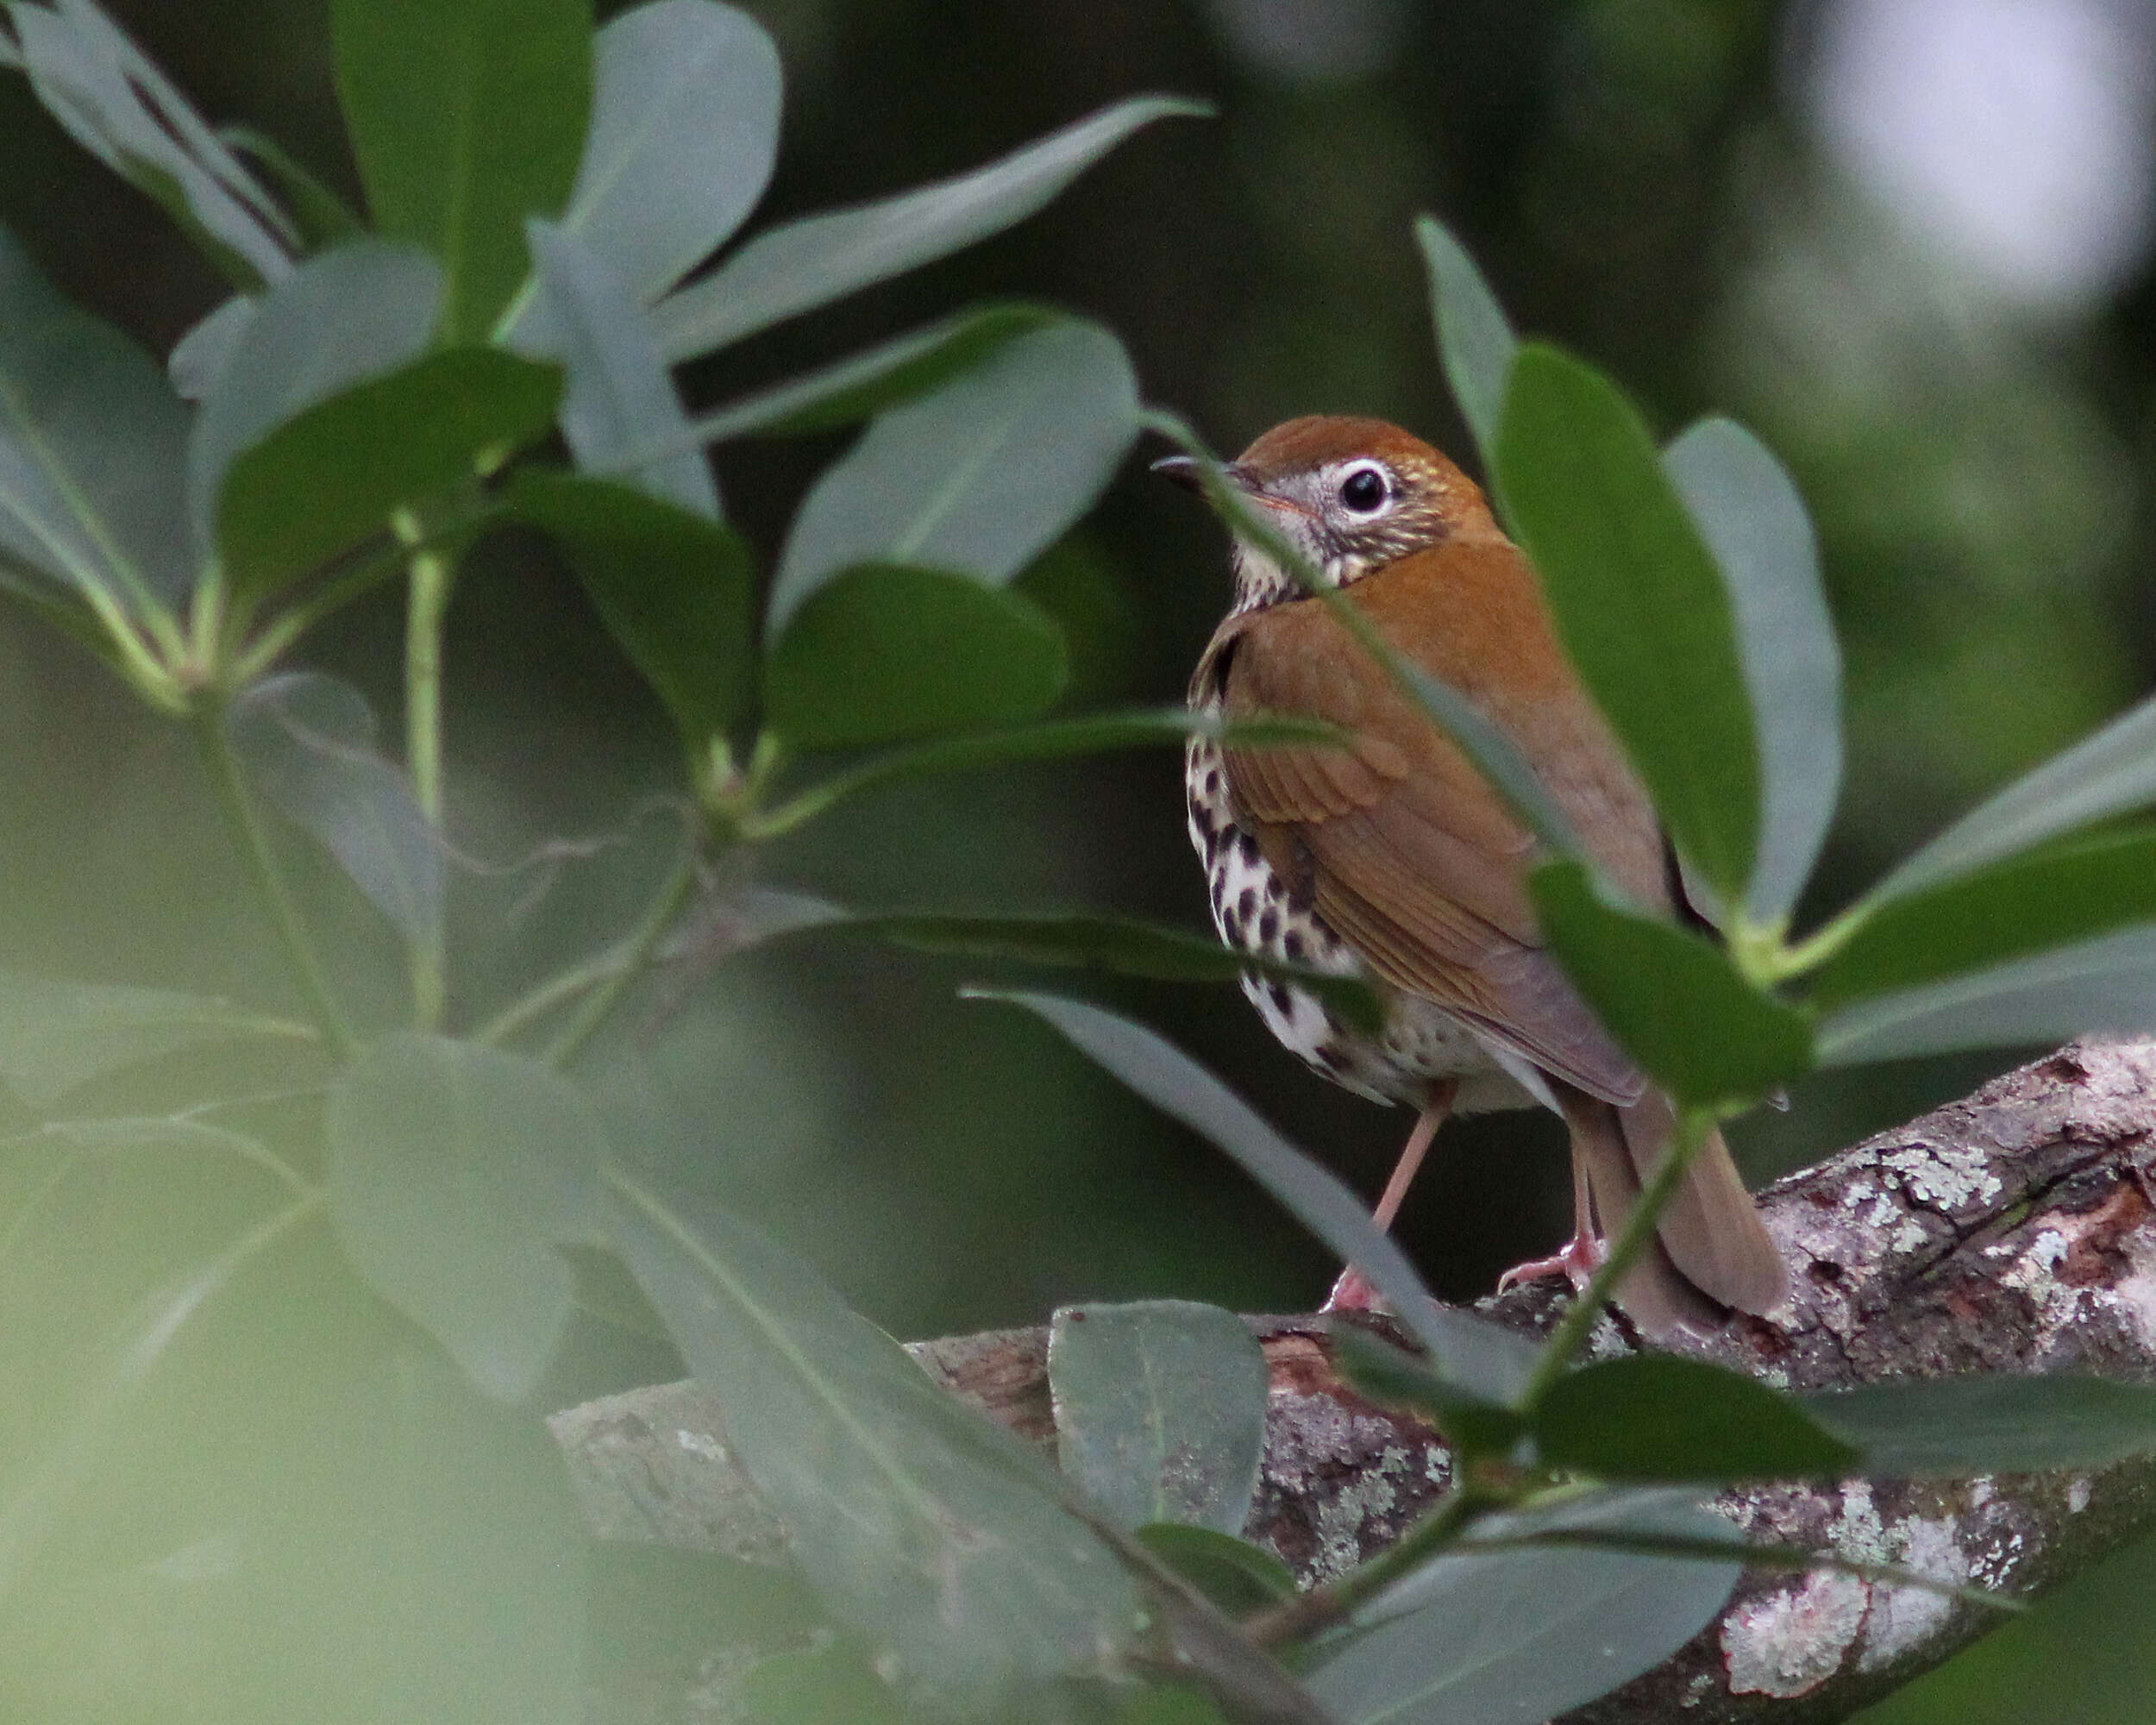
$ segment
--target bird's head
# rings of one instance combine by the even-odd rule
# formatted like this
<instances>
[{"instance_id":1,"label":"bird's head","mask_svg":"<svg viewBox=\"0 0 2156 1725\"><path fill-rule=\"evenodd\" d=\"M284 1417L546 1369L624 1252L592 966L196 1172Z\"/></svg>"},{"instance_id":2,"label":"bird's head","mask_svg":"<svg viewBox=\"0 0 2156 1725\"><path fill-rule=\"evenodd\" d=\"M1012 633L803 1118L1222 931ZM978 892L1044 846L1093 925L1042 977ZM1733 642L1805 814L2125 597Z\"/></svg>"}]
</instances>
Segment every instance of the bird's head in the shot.
<instances>
[{"instance_id":1,"label":"bird's head","mask_svg":"<svg viewBox=\"0 0 2156 1725\"><path fill-rule=\"evenodd\" d=\"M1314 416L1288 421L1264 434L1221 471L1221 475L1257 505L1327 583L1341 586L1407 555L1453 539L1496 536L1499 532L1478 486L1438 450L1388 422L1361 417ZM1238 539L1236 610L1244 611L1298 596L1302 590L1294 577L1257 548ZM1200 488L1197 462L1176 455L1154 464L1154 470L1191 488Z\"/></svg>"}]
</instances>

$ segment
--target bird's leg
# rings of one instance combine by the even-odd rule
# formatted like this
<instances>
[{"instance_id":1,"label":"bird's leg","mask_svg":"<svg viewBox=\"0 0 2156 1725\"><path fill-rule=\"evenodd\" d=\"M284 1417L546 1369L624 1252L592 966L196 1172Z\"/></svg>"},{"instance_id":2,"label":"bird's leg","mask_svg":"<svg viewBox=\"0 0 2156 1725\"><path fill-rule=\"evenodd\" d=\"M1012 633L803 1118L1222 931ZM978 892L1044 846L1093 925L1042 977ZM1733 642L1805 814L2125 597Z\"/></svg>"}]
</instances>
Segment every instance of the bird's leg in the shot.
<instances>
[{"instance_id":1,"label":"bird's leg","mask_svg":"<svg viewBox=\"0 0 2156 1725\"><path fill-rule=\"evenodd\" d=\"M1440 1125L1448 1114L1459 1086L1456 1079L1441 1079L1431 1082L1424 1106L1373 1212L1371 1219L1380 1231L1388 1230ZM1376 1291L1360 1270L1351 1264L1338 1278L1321 1311L1370 1310L1376 1302Z\"/></svg>"},{"instance_id":2,"label":"bird's leg","mask_svg":"<svg viewBox=\"0 0 2156 1725\"><path fill-rule=\"evenodd\" d=\"M1597 1230L1585 1160L1576 1154L1572 1160L1575 1202L1575 1229L1572 1238L1560 1251L1550 1257L1523 1262L1501 1275L1495 1286L1501 1294L1514 1286L1556 1275L1564 1275L1576 1291L1584 1289L1608 1252Z\"/></svg>"}]
</instances>

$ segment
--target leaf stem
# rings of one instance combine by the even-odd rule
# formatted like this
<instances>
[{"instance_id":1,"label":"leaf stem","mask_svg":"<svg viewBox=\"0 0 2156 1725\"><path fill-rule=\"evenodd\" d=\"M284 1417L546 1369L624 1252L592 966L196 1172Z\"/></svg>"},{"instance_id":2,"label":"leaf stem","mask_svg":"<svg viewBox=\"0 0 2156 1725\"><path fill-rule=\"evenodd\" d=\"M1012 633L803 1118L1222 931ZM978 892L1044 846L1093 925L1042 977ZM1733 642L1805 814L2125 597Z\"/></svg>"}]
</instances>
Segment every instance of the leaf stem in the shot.
<instances>
[{"instance_id":1,"label":"leaf stem","mask_svg":"<svg viewBox=\"0 0 2156 1725\"><path fill-rule=\"evenodd\" d=\"M410 557L405 647L406 747L408 767L417 805L438 838L443 826L442 750L442 658L444 623L453 586L453 565L438 548L415 549ZM438 916L413 944L410 957L413 1015L420 1027L432 1029L442 1024L447 1004L447 976L442 932ZM417 523L399 520L398 532L410 543L418 539Z\"/></svg>"},{"instance_id":2,"label":"leaf stem","mask_svg":"<svg viewBox=\"0 0 2156 1725\"><path fill-rule=\"evenodd\" d=\"M1473 1484L1457 1486L1394 1545L1331 1582L1255 1614L1241 1624L1250 1640L1264 1649L1303 1642L1344 1621L1354 1609L1458 1540L1467 1528L1483 1515L1507 1504L1507 1498Z\"/></svg>"},{"instance_id":3,"label":"leaf stem","mask_svg":"<svg viewBox=\"0 0 2156 1725\"><path fill-rule=\"evenodd\" d=\"M225 728L225 710L222 703L204 699L197 704L195 728L207 770L241 849L249 875L272 919L313 1020L341 1057L348 1057L356 1051L357 1040L334 996L299 914L279 875L264 831L252 803Z\"/></svg>"},{"instance_id":4,"label":"leaf stem","mask_svg":"<svg viewBox=\"0 0 2156 1725\"><path fill-rule=\"evenodd\" d=\"M1576 1298L1544 1345L1532 1374L1516 1405L1530 1414L1583 1346L1603 1308L1653 1239L1660 1216L1675 1195L1707 1137L1712 1122L1696 1111L1681 1110L1667 1151L1586 1289Z\"/></svg>"},{"instance_id":5,"label":"leaf stem","mask_svg":"<svg viewBox=\"0 0 2156 1725\"><path fill-rule=\"evenodd\" d=\"M603 1023L630 984L643 972L661 940L688 900L698 881L698 852L693 842L685 843L676 862L653 899L642 921L617 950L611 963L594 977L591 989L546 1053L548 1063L560 1068L575 1056Z\"/></svg>"}]
</instances>

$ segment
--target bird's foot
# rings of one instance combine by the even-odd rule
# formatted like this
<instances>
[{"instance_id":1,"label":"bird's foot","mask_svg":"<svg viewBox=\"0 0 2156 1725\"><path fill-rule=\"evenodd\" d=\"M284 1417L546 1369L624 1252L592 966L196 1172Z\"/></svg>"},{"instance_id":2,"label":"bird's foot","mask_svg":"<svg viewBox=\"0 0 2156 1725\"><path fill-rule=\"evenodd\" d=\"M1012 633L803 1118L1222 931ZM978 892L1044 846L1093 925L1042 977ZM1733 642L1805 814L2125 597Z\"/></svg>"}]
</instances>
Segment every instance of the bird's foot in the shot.
<instances>
[{"instance_id":1,"label":"bird's foot","mask_svg":"<svg viewBox=\"0 0 2156 1725\"><path fill-rule=\"evenodd\" d=\"M1380 1309L1380 1298L1375 1288L1357 1267L1351 1265L1341 1273L1319 1310L1323 1313L1346 1312L1366 1312Z\"/></svg>"},{"instance_id":2,"label":"bird's foot","mask_svg":"<svg viewBox=\"0 0 2156 1725\"><path fill-rule=\"evenodd\" d=\"M1524 1262L1504 1272L1497 1280L1496 1289L1501 1294L1514 1287L1555 1275L1565 1276L1576 1292L1584 1289L1608 1254L1605 1244L1591 1234L1583 1232L1575 1235L1560 1252L1549 1257Z\"/></svg>"}]
</instances>

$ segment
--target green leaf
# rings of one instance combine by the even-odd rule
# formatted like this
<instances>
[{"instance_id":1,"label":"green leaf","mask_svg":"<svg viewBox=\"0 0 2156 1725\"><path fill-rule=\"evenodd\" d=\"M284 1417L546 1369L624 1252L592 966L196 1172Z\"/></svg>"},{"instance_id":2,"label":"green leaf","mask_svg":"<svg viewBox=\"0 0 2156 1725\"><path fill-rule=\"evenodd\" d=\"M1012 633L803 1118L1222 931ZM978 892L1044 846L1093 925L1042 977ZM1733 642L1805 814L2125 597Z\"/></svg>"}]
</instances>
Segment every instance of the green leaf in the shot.
<instances>
[{"instance_id":1,"label":"green leaf","mask_svg":"<svg viewBox=\"0 0 2156 1725\"><path fill-rule=\"evenodd\" d=\"M728 1443L763 1499L787 1523L793 1555L833 1612L868 1642L878 1670L915 1703L968 1717L994 1716L1022 1690L1063 1678L1109 1675L1140 1632L1140 1596L1108 1549L1058 1505L1062 1484L1046 1461L1013 1434L944 1394L898 1346L856 1314L801 1264L713 1206L662 1193L617 1170L614 1174L614 1239L699 1379L724 1399Z\"/></svg>"},{"instance_id":2,"label":"green leaf","mask_svg":"<svg viewBox=\"0 0 2156 1725\"><path fill-rule=\"evenodd\" d=\"M442 499L500 466L511 454L548 433L561 394L561 373L489 347L438 349L387 375L366 380L305 410L235 457L227 471L217 507L218 549L227 576L245 603L258 599L377 534L388 533L397 511Z\"/></svg>"},{"instance_id":3,"label":"green leaf","mask_svg":"<svg viewBox=\"0 0 2156 1725\"><path fill-rule=\"evenodd\" d=\"M1858 1471L1866 1459L1858 1448L1830 1433L1798 1401L1748 1376L1702 1361L1658 1353L1593 1363L1559 1377L1542 1399L1533 1415L1533 1431L1542 1459L1550 1465L1609 1480L1658 1483L1833 1479Z\"/></svg>"},{"instance_id":4,"label":"green leaf","mask_svg":"<svg viewBox=\"0 0 2156 1725\"><path fill-rule=\"evenodd\" d=\"M1376 1725L1379 1721L1442 1720L1445 1725L1520 1725L1582 1705L1660 1663L1715 1617L1742 1567L1740 1548L1721 1563L1602 1549L1515 1549L1442 1554L1382 1592L1350 1617L1336 1654L1320 1646L1307 1684L1342 1725ZM1628 1490L1594 1493L1478 1521L1472 1537L1515 1539L1571 1530L1606 1533L1627 1529L1737 1545L1736 1529L1681 1491Z\"/></svg>"},{"instance_id":5,"label":"green leaf","mask_svg":"<svg viewBox=\"0 0 2156 1725\"><path fill-rule=\"evenodd\" d=\"M1228 1616L1237 1619L1294 1597L1297 1589L1293 1571L1271 1552L1244 1539L1212 1528L1176 1522L1157 1522L1137 1527L1134 1536L1138 1543Z\"/></svg>"},{"instance_id":6,"label":"green leaf","mask_svg":"<svg viewBox=\"0 0 2156 1725\"><path fill-rule=\"evenodd\" d=\"M907 334L705 415L694 422L690 430L704 444L749 435L797 435L843 427L933 390L983 361L1012 338L1064 321L1062 314L1022 302L973 306L935 325Z\"/></svg>"},{"instance_id":7,"label":"green leaf","mask_svg":"<svg viewBox=\"0 0 2156 1725\"><path fill-rule=\"evenodd\" d=\"M2034 846L2052 837L2156 801L2156 698L2151 698L2015 781L1959 820L1899 866L1866 897L1872 901L1898 896Z\"/></svg>"},{"instance_id":8,"label":"green leaf","mask_svg":"<svg viewBox=\"0 0 2156 1725\"><path fill-rule=\"evenodd\" d=\"M235 295L225 300L182 335L168 355L166 369L173 391L184 400L198 402L207 396L254 315L259 302L251 295Z\"/></svg>"},{"instance_id":9,"label":"green leaf","mask_svg":"<svg viewBox=\"0 0 2156 1725\"><path fill-rule=\"evenodd\" d=\"M591 0L335 0L332 15L337 91L375 224L384 235L423 246L441 262L447 287L442 331L449 341L482 341L526 273L525 219L559 213L571 195L585 139L592 92L593 52Z\"/></svg>"},{"instance_id":10,"label":"green leaf","mask_svg":"<svg viewBox=\"0 0 2156 1725\"><path fill-rule=\"evenodd\" d=\"M853 925L920 950L1092 969L1108 973L1169 981L1238 983L1248 975L1287 981L1317 995L1331 1012L1354 1028L1375 1032L1382 1023L1382 1006L1369 984L1360 978L1325 974L1300 965L1232 950L1216 938L1118 917L1087 914L874 913L848 919Z\"/></svg>"},{"instance_id":11,"label":"green leaf","mask_svg":"<svg viewBox=\"0 0 2156 1725\"><path fill-rule=\"evenodd\" d=\"M1523 1417L1457 1380L1438 1375L1423 1360L1351 1321L1335 1316L1330 1322L1332 1361L1344 1379L1361 1395L1377 1404L1409 1413L1437 1427L1457 1449L1471 1457L1507 1455L1527 1427ZM1533 1346L1523 1338L1514 1338L1531 1358Z\"/></svg>"},{"instance_id":12,"label":"green leaf","mask_svg":"<svg viewBox=\"0 0 2156 1725\"><path fill-rule=\"evenodd\" d=\"M629 285L567 230L534 220L530 226L530 249L542 289L515 333L512 343L522 352L561 361L569 375L561 415L562 431L582 472L619 476L652 495L715 522L721 513L718 488L700 449L694 446L672 380L658 353L648 319Z\"/></svg>"},{"instance_id":13,"label":"green leaf","mask_svg":"<svg viewBox=\"0 0 2156 1725\"><path fill-rule=\"evenodd\" d=\"M1863 1451L1863 1471L1879 1477L1965 1477L1988 1473L2095 1468L2156 1450L2156 1388L2082 1376L1988 1375L1882 1383L1845 1390L1819 1390L1801 1395L1796 1400L1821 1425Z\"/></svg>"},{"instance_id":14,"label":"green leaf","mask_svg":"<svg viewBox=\"0 0 2156 1725\"><path fill-rule=\"evenodd\" d=\"M1243 721L1232 725L1178 708L1105 713L940 740L881 755L818 781L791 800L781 811L788 826L815 818L842 800L880 785L912 778L1144 746L1180 745L1192 736L1217 737L1232 747L1252 748L1339 741L1340 733L1317 721L1282 718Z\"/></svg>"},{"instance_id":15,"label":"green leaf","mask_svg":"<svg viewBox=\"0 0 2156 1725\"><path fill-rule=\"evenodd\" d=\"M1814 1000L1821 1007L1928 982L2108 934L2126 925L2156 920L2156 830L2143 829L2074 841L2007 859L1881 902L1814 975Z\"/></svg>"},{"instance_id":16,"label":"green leaf","mask_svg":"<svg viewBox=\"0 0 2156 1725\"><path fill-rule=\"evenodd\" d=\"M424 943L439 929L443 909L444 885L442 839L418 806L404 771L379 752L374 717L364 697L348 683L317 672L294 672L267 678L233 704L226 718L231 742L252 783L274 807L328 850L354 884L408 942Z\"/></svg>"},{"instance_id":17,"label":"green leaf","mask_svg":"<svg viewBox=\"0 0 2156 1725\"><path fill-rule=\"evenodd\" d=\"M237 154L250 157L266 172L290 204L292 222L300 240L309 249L319 249L360 237L366 230L359 216L342 198L274 139L251 127L227 124L217 129L217 138Z\"/></svg>"},{"instance_id":18,"label":"green leaf","mask_svg":"<svg viewBox=\"0 0 2156 1725\"><path fill-rule=\"evenodd\" d=\"M766 714L772 729L798 750L855 748L1018 722L1044 711L1062 690L1068 668L1062 633L1051 618L1018 594L987 587L962 574L888 565L855 568L821 586L795 611L771 651L765 674Z\"/></svg>"},{"instance_id":19,"label":"green leaf","mask_svg":"<svg viewBox=\"0 0 2156 1725\"><path fill-rule=\"evenodd\" d=\"M517 475L507 498L512 516L550 536L576 574L617 643L659 696L692 748L731 731L744 716L755 675L752 555L744 540L727 526L610 480L533 473Z\"/></svg>"},{"instance_id":20,"label":"green leaf","mask_svg":"<svg viewBox=\"0 0 2156 1725\"><path fill-rule=\"evenodd\" d=\"M376 1290L436 1337L479 1388L507 1402L523 1400L536 1386L571 1316L574 1278L556 1245L593 1239L600 1207L596 1176L605 1143L598 1117L568 1082L535 1060L446 1038L405 1032L373 1044L332 1085L326 1117L330 1216L339 1243Z\"/></svg>"},{"instance_id":21,"label":"green leaf","mask_svg":"<svg viewBox=\"0 0 2156 1725\"><path fill-rule=\"evenodd\" d=\"M613 16L598 33L590 131L562 223L649 304L737 230L764 192L776 155L782 79L780 59L768 33L747 12L711 0L650 0Z\"/></svg>"},{"instance_id":22,"label":"green leaf","mask_svg":"<svg viewBox=\"0 0 2156 1725\"><path fill-rule=\"evenodd\" d=\"M991 586L1006 583L1089 507L1130 445L1138 425L1137 382L1119 342L1097 325L1070 320L1018 337L935 392L879 415L851 450L818 479L797 512L770 599L771 627L781 630L803 600L843 570L867 561L908 563L964 572Z\"/></svg>"},{"instance_id":23,"label":"green leaf","mask_svg":"<svg viewBox=\"0 0 2156 1725\"><path fill-rule=\"evenodd\" d=\"M1613 383L1589 367L1545 345L1522 347L1513 367L1495 467L1498 491L1515 536L1537 566L1569 654L1640 775L1680 850L1724 903L1740 900L1754 868L1761 812L1759 756L1731 601L1708 549L1670 485L1644 423Z\"/></svg>"},{"instance_id":24,"label":"green leaf","mask_svg":"<svg viewBox=\"0 0 2156 1725\"><path fill-rule=\"evenodd\" d=\"M1495 470L1499 430L1519 343L1500 304L1468 251L1442 223L1426 214L1418 218L1414 229L1430 282L1432 318L1445 375L1454 398L1476 441L1486 470Z\"/></svg>"},{"instance_id":25,"label":"green leaf","mask_svg":"<svg viewBox=\"0 0 2156 1725\"><path fill-rule=\"evenodd\" d=\"M186 415L153 361L116 331L71 306L53 292L13 238L0 230L0 550L59 581L136 610L182 599L193 581L182 480Z\"/></svg>"},{"instance_id":26,"label":"green leaf","mask_svg":"<svg viewBox=\"0 0 2156 1725\"><path fill-rule=\"evenodd\" d=\"M671 296L659 307L659 329L668 359L677 361L711 351L794 316L971 245L1037 212L1082 172L1138 130L1163 116L1209 115L1205 104L1149 96L1106 109L983 168L872 204L804 218L767 231L741 248L720 269Z\"/></svg>"},{"instance_id":27,"label":"green leaf","mask_svg":"<svg viewBox=\"0 0 2156 1725\"><path fill-rule=\"evenodd\" d=\"M12 0L8 8L33 88L46 107L81 146L155 199L240 286L277 281L289 273L298 234L280 209L159 69L90 0L61 0L52 9Z\"/></svg>"},{"instance_id":28,"label":"green leaf","mask_svg":"<svg viewBox=\"0 0 2156 1725\"><path fill-rule=\"evenodd\" d=\"M1264 1356L1247 1321L1219 1308L1186 1301L1158 1300L1122 1304L1061 1308L1050 1318L1047 1365L1062 1469L1106 1519L1129 1529L1156 1522L1184 1523L1236 1535L1248 1519L1263 1450L1269 1376Z\"/></svg>"},{"instance_id":29,"label":"green leaf","mask_svg":"<svg viewBox=\"0 0 2156 1725\"><path fill-rule=\"evenodd\" d=\"M1363 1203L1336 1177L1288 1143L1210 1072L1142 1026L1084 1003L1037 993L978 990L975 997L1007 1001L1034 1012L1131 1089L1224 1151L1341 1258L1361 1268L1406 1327L1430 1350L1432 1371L1445 1371L1447 1332L1433 1301L1399 1245L1373 1226Z\"/></svg>"},{"instance_id":30,"label":"green leaf","mask_svg":"<svg viewBox=\"0 0 2156 1725\"><path fill-rule=\"evenodd\" d=\"M1683 1104L1714 1109L1748 1102L1811 1069L1812 1032L1802 1015L1748 982L1719 947L1698 934L1610 900L1583 864L1563 860L1539 868L1529 885L1545 937L1575 984L1617 1039L1651 1076Z\"/></svg>"},{"instance_id":31,"label":"green leaf","mask_svg":"<svg viewBox=\"0 0 2156 1725\"><path fill-rule=\"evenodd\" d=\"M222 1000L160 989L81 982L0 970L0 1076L28 1107L43 1110L69 1091L110 1072L206 1043L257 1038L311 1040L313 1034L306 1026L239 1008Z\"/></svg>"},{"instance_id":32,"label":"green leaf","mask_svg":"<svg viewBox=\"0 0 2156 1725\"><path fill-rule=\"evenodd\" d=\"M409 248L367 239L323 253L259 299L213 376L188 443L188 500L197 543L206 552L217 540L216 510L233 459L306 409L365 380L394 371L424 352L434 329L442 289L441 272L428 256Z\"/></svg>"},{"instance_id":33,"label":"green leaf","mask_svg":"<svg viewBox=\"0 0 2156 1725\"><path fill-rule=\"evenodd\" d=\"M853 1649L841 1646L774 1653L760 1659L743 1672L736 1698L744 1725L828 1725L843 1720L849 1725L907 1725L915 1718Z\"/></svg>"},{"instance_id":34,"label":"green leaf","mask_svg":"<svg viewBox=\"0 0 2156 1725\"><path fill-rule=\"evenodd\" d=\"M2052 1044L2081 1035L2138 1032L2156 1029L2156 926L2143 925L1924 986L1863 999L1828 1014L1816 1030L1819 1063L1839 1065L1967 1049Z\"/></svg>"},{"instance_id":35,"label":"green leaf","mask_svg":"<svg viewBox=\"0 0 2156 1725\"><path fill-rule=\"evenodd\" d=\"M1801 496L1775 455L1750 432L1727 418L1708 418L1691 426L1664 451L1663 464L1720 568L1731 606L1759 751L1761 816L1758 856L1743 908L1754 925L1773 928L1785 924L1811 872L1834 811L1841 775L1840 656L1821 581L1815 538Z\"/></svg>"}]
</instances>

